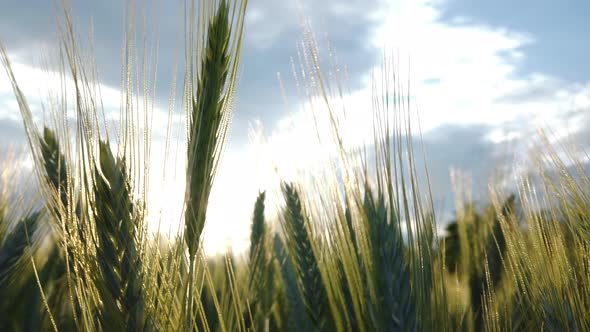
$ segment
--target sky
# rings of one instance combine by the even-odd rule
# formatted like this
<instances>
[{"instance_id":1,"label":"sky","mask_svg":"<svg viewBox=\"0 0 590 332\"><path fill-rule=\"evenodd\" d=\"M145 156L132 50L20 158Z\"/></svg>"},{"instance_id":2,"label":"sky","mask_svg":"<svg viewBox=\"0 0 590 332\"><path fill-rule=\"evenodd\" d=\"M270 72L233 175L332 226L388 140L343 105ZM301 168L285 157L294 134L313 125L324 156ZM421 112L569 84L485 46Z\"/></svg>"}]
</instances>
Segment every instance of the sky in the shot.
<instances>
[{"instance_id":1,"label":"sky","mask_svg":"<svg viewBox=\"0 0 590 332\"><path fill-rule=\"evenodd\" d=\"M590 124L590 48L585 32L590 30L590 2L583 0L523 0L519 1L447 0L250 0L247 14L236 105L226 149L212 193L204 244L210 251L219 251L229 244L239 251L247 246L250 217L258 191L276 187L276 178L269 176L279 164L281 178L293 178L301 168L310 167L321 155L321 150L315 149L309 138L315 130L306 111L312 103L300 91L293 69L298 60L298 46L302 38L302 16L309 20L320 43L332 50L333 58L346 73L350 93L342 99L353 121L348 131L352 136L367 137L367 109L370 105L372 73L379 71L384 53L395 55L403 65L400 69L410 76L412 100L420 116L420 125L435 204L446 218L450 216L449 202L453 202L450 171L459 168L472 176L475 192L485 192L487 180L504 167L512 174L519 170L518 156L529 147L538 128L550 128L557 137L569 137L571 142L583 145L588 143ZM54 1L42 0L4 2L0 14L0 40L4 43L15 66L17 78L32 101L42 100L43 89L54 84L55 75L43 70L49 51L57 48ZM86 36L93 32L96 64L99 71L106 112L118 112L125 6L118 0L72 1L79 35ZM170 99L183 4L181 0L145 1L145 23L153 37L159 35L158 76L155 97L156 119L164 119ZM3 71L0 75L0 150L9 145L24 145L25 139L17 104ZM169 177L166 185L153 190L154 205L177 206L182 203L184 180L180 175ZM165 128L154 126L154 147L162 145ZM41 107L35 106L35 114L42 120Z\"/></svg>"}]
</instances>

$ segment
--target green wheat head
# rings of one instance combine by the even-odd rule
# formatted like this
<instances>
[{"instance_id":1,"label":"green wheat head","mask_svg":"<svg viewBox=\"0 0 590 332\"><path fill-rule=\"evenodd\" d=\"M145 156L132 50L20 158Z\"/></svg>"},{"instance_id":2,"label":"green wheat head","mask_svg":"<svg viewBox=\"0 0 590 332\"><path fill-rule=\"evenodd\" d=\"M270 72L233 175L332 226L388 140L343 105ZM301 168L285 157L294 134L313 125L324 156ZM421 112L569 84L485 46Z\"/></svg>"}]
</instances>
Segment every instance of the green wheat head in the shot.
<instances>
[{"instance_id":1,"label":"green wheat head","mask_svg":"<svg viewBox=\"0 0 590 332\"><path fill-rule=\"evenodd\" d=\"M399 224L392 212L388 211L382 193L374 198L371 190L367 188L364 201L364 210L366 215L372 254L373 276L371 277L375 280L376 290L378 295L377 302L372 304L376 317L377 329L413 331L417 329L417 323L415 298L412 292L410 269Z\"/></svg>"},{"instance_id":2,"label":"green wheat head","mask_svg":"<svg viewBox=\"0 0 590 332\"><path fill-rule=\"evenodd\" d=\"M312 330L313 326L312 322L307 312L303 296L299 289L298 282L298 278L296 270L285 246L279 235L275 233L273 240L273 244L275 255L277 258L280 269L280 273L286 298L287 316L286 329L289 331Z\"/></svg>"},{"instance_id":3,"label":"green wheat head","mask_svg":"<svg viewBox=\"0 0 590 332\"><path fill-rule=\"evenodd\" d=\"M98 240L96 251L102 278L98 280L103 306L104 326L118 326L113 324L121 324L131 331L141 330L145 328L147 316L143 297L141 252L138 243L141 227L137 218L138 214L129 183L124 160L113 156L108 143L100 141L99 146L99 163L95 173L94 200L95 206L93 210Z\"/></svg>"},{"instance_id":4,"label":"green wheat head","mask_svg":"<svg viewBox=\"0 0 590 332\"><path fill-rule=\"evenodd\" d=\"M251 262L254 262L259 254L265 252L265 241L266 231L264 209L265 211L265 205L264 205L266 194L265 192L260 192L256 200L253 214L252 219L252 223L250 237L250 242L249 257Z\"/></svg>"},{"instance_id":5,"label":"green wheat head","mask_svg":"<svg viewBox=\"0 0 590 332\"><path fill-rule=\"evenodd\" d=\"M197 85L195 94L191 100L191 107L189 115L189 135L187 157L187 197L185 219L185 239L191 259L195 256L199 243L199 238L205 224L206 209L216 164L220 156L223 140L227 126L229 96L225 94L230 65L231 56L229 47L230 43L231 32L228 3L224 0L220 4L207 29L207 41L201 61L201 72L197 79Z\"/></svg>"},{"instance_id":6,"label":"green wheat head","mask_svg":"<svg viewBox=\"0 0 590 332\"><path fill-rule=\"evenodd\" d=\"M59 201L64 207L68 205L68 181L65 158L60 148L60 145L54 132L47 127L44 127L42 136L39 137L42 158L47 181L53 191L58 195L55 196L59 197ZM55 212L59 219L60 213L57 207Z\"/></svg>"},{"instance_id":7,"label":"green wheat head","mask_svg":"<svg viewBox=\"0 0 590 332\"><path fill-rule=\"evenodd\" d=\"M190 330L192 328L195 297L195 273L197 252L200 245L200 239L205 223L208 201L217 167L223 151L225 137L229 123L240 53L242 29L247 0L233 3L233 7L225 0L213 1L200 7L200 25L206 26L206 30L198 31L196 55L192 48L193 43L191 39L187 62L188 66L185 78L188 88L186 95L188 126L187 160L184 240L189 254L189 269L185 284L187 285L183 311ZM191 27L194 23L194 19L191 15ZM193 81L196 86L193 92Z\"/></svg>"},{"instance_id":8,"label":"green wheat head","mask_svg":"<svg viewBox=\"0 0 590 332\"><path fill-rule=\"evenodd\" d=\"M284 220L282 224L287 244L291 258L297 274L298 283L307 313L316 328L320 328L325 323L323 320L327 309L326 294L318 264L319 264L316 254L313 250L312 243L313 239L309 231L309 223L301 202L299 194L294 184L282 183L282 190L285 201Z\"/></svg>"}]
</instances>

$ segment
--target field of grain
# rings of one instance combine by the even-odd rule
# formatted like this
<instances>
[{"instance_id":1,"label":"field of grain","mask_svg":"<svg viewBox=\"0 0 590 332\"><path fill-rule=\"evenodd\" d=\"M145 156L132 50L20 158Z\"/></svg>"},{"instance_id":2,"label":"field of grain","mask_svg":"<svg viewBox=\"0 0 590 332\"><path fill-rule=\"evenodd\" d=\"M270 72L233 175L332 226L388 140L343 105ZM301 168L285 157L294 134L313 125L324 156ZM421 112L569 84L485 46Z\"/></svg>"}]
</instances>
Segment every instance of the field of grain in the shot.
<instances>
[{"instance_id":1,"label":"field of grain","mask_svg":"<svg viewBox=\"0 0 590 332\"><path fill-rule=\"evenodd\" d=\"M203 249L203 230L207 222L207 209L230 126L235 94L239 86L240 59L247 0L188 1L185 10L185 68L180 69L186 125L184 146L186 176L179 232L168 233L154 226L153 220L169 225L177 221L150 208L150 191L159 189L148 185L151 160L168 158L151 150L150 107L138 103L137 94L149 99L149 85L136 87L133 78L138 72L131 36L126 45L119 126L110 128L102 112L96 68L80 45L72 15L66 8L60 19L63 93L49 103L44 123L35 120L6 50L0 43L0 59L11 84L22 115L34 172L31 176L38 193L24 195L26 184L14 181L15 163L3 164L0 192L0 331L521 331L590 331L590 180L577 152L551 143L550 134L539 132L540 152L530 157L537 176L518 178L515 192L504 192L490 183L487 206L478 206L459 193L454 221L438 219L430 194L428 169L418 169L421 142L411 134L419 132L408 90L411 86L397 75L396 58L384 56L381 73L373 78L373 101L366 108L374 140L366 145L351 144L344 127L345 116L331 102L343 93L338 79L325 74L317 42L311 30L304 26L302 56L306 85L330 131L319 134L327 156L320 167L303 171L297 181L277 181L275 192L263 191L253 198L249 249L245 252L208 255Z\"/></svg>"}]
</instances>

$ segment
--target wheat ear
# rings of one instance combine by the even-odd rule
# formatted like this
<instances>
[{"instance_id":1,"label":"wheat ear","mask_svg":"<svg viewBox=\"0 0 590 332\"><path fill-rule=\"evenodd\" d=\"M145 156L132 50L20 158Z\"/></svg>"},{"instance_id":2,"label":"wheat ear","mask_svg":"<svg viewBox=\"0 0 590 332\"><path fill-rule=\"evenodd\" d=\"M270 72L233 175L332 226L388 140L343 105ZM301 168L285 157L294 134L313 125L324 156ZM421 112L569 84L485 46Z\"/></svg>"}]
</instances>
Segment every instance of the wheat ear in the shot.
<instances>
[{"instance_id":1,"label":"wheat ear","mask_svg":"<svg viewBox=\"0 0 590 332\"><path fill-rule=\"evenodd\" d=\"M273 243L274 252L279 264L281 278L284 285L287 300L288 314L288 320L286 326L288 331L308 331L312 330L312 323L307 314L305 308L305 304L302 296L298 288L297 273L285 247L283 242L278 234L274 234Z\"/></svg>"},{"instance_id":2,"label":"wheat ear","mask_svg":"<svg viewBox=\"0 0 590 332\"><path fill-rule=\"evenodd\" d=\"M230 37L229 8L226 1L221 1L216 14L212 20L207 31L207 44L202 61L202 70L197 82L196 98L192 99L192 110L190 116L187 160L188 164L187 173L187 197L185 219L185 239L191 259L195 257L199 244L199 240L205 221L208 199L212 184L214 167L219 157L218 152L221 147L220 136L224 136L225 125L223 121L226 117L224 104L228 102L224 93L230 62L228 51Z\"/></svg>"},{"instance_id":3,"label":"wheat ear","mask_svg":"<svg viewBox=\"0 0 590 332\"><path fill-rule=\"evenodd\" d=\"M223 149L225 137L228 126L236 79L246 1L242 1L238 7L235 2L230 18L230 6L226 0L207 3L201 8L201 19L208 23L206 31L202 31L201 39L202 45L198 45L199 52L196 81L196 91L192 92L193 68L194 60L191 56L187 61L189 68L186 79L189 84L190 95L187 99L188 127L187 169L186 174L187 182L184 238L187 246L190 259L184 312L190 329L193 321L189 316L193 311L195 261L202 231L204 227L209 196L215 174ZM238 8L238 16L234 26L233 21L236 8ZM216 11L211 10L211 4L217 4Z\"/></svg>"},{"instance_id":4,"label":"wheat ear","mask_svg":"<svg viewBox=\"0 0 590 332\"><path fill-rule=\"evenodd\" d=\"M99 146L99 167L95 172L94 195L95 204L94 215L98 240L97 250L98 262L102 276L99 288L104 305L103 310L104 318L111 317L120 318L121 322L131 331L143 330L145 326L145 312L142 290L142 274L140 253L137 246L138 228L131 191L124 160L114 157L108 143L100 141ZM105 322L105 326L109 326L111 322Z\"/></svg>"},{"instance_id":5,"label":"wheat ear","mask_svg":"<svg viewBox=\"0 0 590 332\"><path fill-rule=\"evenodd\" d=\"M365 194L364 209L367 220L370 243L372 253L373 279L377 289L378 301L374 303L375 311L380 313L377 325L378 329L392 331L396 330L407 331L415 331L417 327L415 300L412 294L410 268L405 254L404 245L399 223L387 208L383 194L381 194L375 199L368 187Z\"/></svg>"},{"instance_id":6,"label":"wheat ear","mask_svg":"<svg viewBox=\"0 0 590 332\"><path fill-rule=\"evenodd\" d=\"M322 328L324 321L324 315L327 309L326 294L316 255L313 250L311 236L308 230L307 221L300 198L299 194L294 185L283 183L282 189L286 204L285 209L283 225L287 241L287 245L298 277L298 282L303 298L307 312L309 316L316 328Z\"/></svg>"}]
</instances>

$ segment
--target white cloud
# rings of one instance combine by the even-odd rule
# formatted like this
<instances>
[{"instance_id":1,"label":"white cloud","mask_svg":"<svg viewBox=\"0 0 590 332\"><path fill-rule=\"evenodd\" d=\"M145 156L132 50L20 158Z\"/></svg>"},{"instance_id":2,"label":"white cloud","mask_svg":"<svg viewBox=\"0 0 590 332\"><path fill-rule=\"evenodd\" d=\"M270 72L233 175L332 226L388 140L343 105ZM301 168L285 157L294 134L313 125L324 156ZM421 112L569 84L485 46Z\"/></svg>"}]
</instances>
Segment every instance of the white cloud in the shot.
<instances>
[{"instance_id":1,"label":"white cloud","mask_svg":"<svg viewBox=\"0 0 590 332\"><path fill-rule=\"evenodd\" d=\"M438 21L440 15L432 1L408 1L394 1L382 14L382 24L376 28L373 45L384 46L400 51L400 61L403 65L409 57L411 64L411 75L412 93L416 95L423 129L427 130L442 124L483 124L499 126L518 123L523 131L533 130L538 126L553 124L565 111L589 106L590 85L582 86L541 73L524 76L516 75L519 64L525 57L520 48L534 41L534 37L522 32L474 24L470 25L450 26ZM506 101L502 100L520 91L536 91L544 92L542 94ZM407 66L401 66L402 72L407 70ZM427 81L433 78L437 79L433 83Z\"/></svg>"},{"instance_id":2,"label":"white cloud","mask_svg":"<svg viewBox=\"0 0 590 332\"><path fill-rule=\"evenodd\" d=\"M9 57L12 61L12 68L17 82L21 90L27 98L30 107L33 114L37 120L41 121L43 118L41 103L43 102L47 108L47 103L56 100L50 100L61 95L62 86L66 86L68 102L72 103L75 97L73 80L66 76L65 78L58 72L26 64L20 61L18 57L9 54ZM0 104L5 107L0 112L0 117L13 119L20 118L20 112L8 77L2 68L2 75L0 75ZM100 93L102 104L106 110L119 110L121 98L120 90L103 84L97 84L94 91L97 95Z\"/></svg>"},{"instance_id":3,"label":"white cloud","mask_svg":"<svg viewBox=\"0 0 590 332\"><path fill-rule=\"evenodd\" d=\"M388 2L378 16L380 23L374 29L371 45L378 48L386 48L385 54L393 58L402 82L406 84L409 71L410 92L419 111L420 123L423 133L445 124L464 125L483 124L500 128L510 126L511 138L529 135L539 127L553 126L555 130L581 130L574 125L563 122L564 112L590 108L590 82L585 85L569 82L541 73L536 73L526 76L517 75L519 63L526 58L520 48L535 41L528 33L477 24L448 25L439 21L439 6L444 5L443 1L423 1L403 0ZM369 109L371 94L371 75L380 78L382 68L378 66L365 75L365 87L340 100L336 99L331 101L335 106L345 105L349 122L342 131L356 143L371 139ZM302 140L314 135L315 129L310 131L310 118L301 114L313 104L317 112L322 106L322 100L301 105L297 113L284 118L277 128L278 135L269 139L283 142L282 146L294 146L290 151L296 151ZM289 119L296 119L295 130L286 133L281 126ZM503 140L495 133L492 139L499 142ZM307 155L313 158L314 154L306 151ZM321 131L328 131L328 124Z\"/></svg>"}]
</instances>

